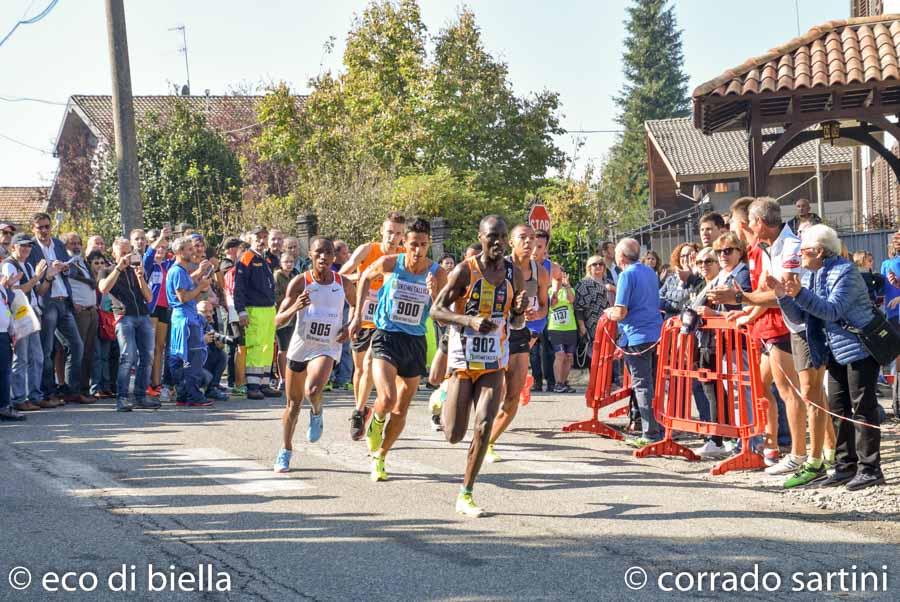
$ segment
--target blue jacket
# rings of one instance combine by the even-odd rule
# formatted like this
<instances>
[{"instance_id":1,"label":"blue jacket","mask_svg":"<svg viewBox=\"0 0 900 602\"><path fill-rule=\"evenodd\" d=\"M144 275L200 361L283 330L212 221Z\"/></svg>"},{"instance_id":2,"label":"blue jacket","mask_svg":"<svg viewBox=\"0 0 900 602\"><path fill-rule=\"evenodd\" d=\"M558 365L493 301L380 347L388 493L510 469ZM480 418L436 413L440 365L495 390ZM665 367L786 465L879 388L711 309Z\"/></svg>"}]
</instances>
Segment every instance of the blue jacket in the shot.
<instances>
[{"instance_id":1,"label":"blue jacket","mask_svg":"<svg viewBox=\"0 0 900 602\"><path fill-rule=\"evenodd\" d=\"M176 261L175 257L164 260L160 265L155 262L155 258L156 250L149 245L142 259L144 276L151 289L151 300L147 303L149 311L152 315L156 307L160 292L165 288L165 280L161 278L153 278L158 271L161 274L169 269Z\"/></svg>"},{"instance_id":2,"label":"blue jacket","mask_svg":"<svg viewBox=\"0 0 900 602\"><path fill-rule=\"evenodd\" d=\"M40 261L45 258L39 242L35 239L32 245L31 251L27 261L34 269ZM55 255L58 260L64 262L69 260L70 256L65 247L65 244L60 240L56 238L51 238ZM65 273L61 273L56 276L62 278L68 297L68 302L71 303L72 292L68 277ZM39 296L39 301L43 304L43 300L51 296L53 288L51 285L43 296Z\"/></svg>"},{"instance_id":3,"label":"blue jacket","mask_svg":"<svg viewBox=\"0 0 900 602\"><path fill-rule=\"evenodd\" d=\"M233 296L236 310L238 314L244 313L247 307L271 307L275 305L275 293L273 273L264 258L251 250L247 250L240 256L236 265L234 292Z\"/></svg>"},{"instance_id":4,"label":"blue jacket","mask_svg":"<svg viewBox=\"0 0 900 602\"><path fill-rule=\"evenodd\" d=\"M803 287L795 299L786 296L779 299L779 304L789 318L807 325L806 334L815 366L822 365L830 350L837 362L843 365L863 359L869 355L857 335L845 330L844 325L862 329L874 318L874 308L869 298L867 288L856 266L851 261L838 257L826 258L822 266L814 273L808 273L803 276Z\"/></svg>"}]
</instances>

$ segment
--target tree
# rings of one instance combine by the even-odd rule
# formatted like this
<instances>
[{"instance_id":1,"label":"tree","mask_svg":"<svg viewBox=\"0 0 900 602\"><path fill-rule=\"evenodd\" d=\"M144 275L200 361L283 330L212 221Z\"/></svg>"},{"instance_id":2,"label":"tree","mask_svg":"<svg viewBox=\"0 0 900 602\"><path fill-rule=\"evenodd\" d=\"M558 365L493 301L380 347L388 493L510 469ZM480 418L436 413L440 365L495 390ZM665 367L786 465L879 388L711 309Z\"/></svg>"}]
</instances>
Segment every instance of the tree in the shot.
<instances>
[{"instance_id":1,"label":"tree","mask_svg":"<svg viewBox=\"0 0 900 602\"><path fill-rule=\"evenodd\" d=\"M216 239L241 211L241 174L238 159L222 136L208 126L204 115L191 112L185 104L176 102L171 112L165 115L149 114L138 127L138 161L145 222L148 227L159 227L166 223L187 222ZM118 190L114 158L110 152L100 174L97 192L91 203L91 218L101 231L108 234L122 229L118 221Z\"/></svg>"},{"instance_id":2,"label":"tree","mask_svg":"<svg viewBox=\"0 0 900 602\"><path fill-rule=\"evenodd\" d=\"M636 0L628 10L628 18L625 23L627 31L623 56L623 70L627 80L615 101L619 109L617 121L625 129L610 151L602 170L601 196L605 204L606 220L618 219L620 231L647 222L649 182L648 184L644 124L647 120L686 116L690 110L687 89L688 76L684 73L681 32L677 27L673 6L668 6L668 0Z\"/></svg>"}]
</instances>

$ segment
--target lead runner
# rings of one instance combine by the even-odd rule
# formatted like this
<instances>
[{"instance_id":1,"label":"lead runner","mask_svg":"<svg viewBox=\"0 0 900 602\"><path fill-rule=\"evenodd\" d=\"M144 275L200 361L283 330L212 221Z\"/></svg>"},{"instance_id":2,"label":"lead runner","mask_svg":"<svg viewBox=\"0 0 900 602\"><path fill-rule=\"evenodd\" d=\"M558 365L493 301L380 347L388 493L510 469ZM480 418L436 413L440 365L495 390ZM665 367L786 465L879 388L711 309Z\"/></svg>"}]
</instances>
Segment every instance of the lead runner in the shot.
<instances>
[{"instance_id":1,"label":"lead runner","mask_svg":"<svg viewBox=\"0 0 900 602\"><path fill-rule=\"evenodd\" d=\"M377 393L373 414L366 431L366 440L373 459L371 477L372 481L384 481L389 477L385 469L385 457L402 432L410 403L417 389L421 375L425 373L426 351L425 323L432 304L432 294L444 285L447 275L438 264L428 259L427 255L431 240L430 224L421 218L407 226L404 242L405 253L383 257L374 262L363 274L358 285L356 311L350 327L350 337L354 336L362 327L363 311L373 281L383 278L374 315L375 330L371 342L373 377Z\"/></svg>"},{"instance_id":2,"label":"lead runner","mask_svg":"<svg viewBox=\"0 0 900 602\"><path fill-rule=\"evenodd\" d=\"M485 513L475 503L472 496L473 487L485 456L493 422L501 402L505 373L509 360L509 330L522 328L528 299L521 270L504 256L508 243L508 228L502 217L492 215L482 219L478 230L483 250L481 254L462 262L451 272L447 284L438 294L433 311L433 318L451 326L448 348L449 367L453 370L442 414L445 436L451 444L462 440L467 430L471 408L475 405L475 423L462 486L456 502L456 512L477 518Z\"/></svg>"}]
</instances>

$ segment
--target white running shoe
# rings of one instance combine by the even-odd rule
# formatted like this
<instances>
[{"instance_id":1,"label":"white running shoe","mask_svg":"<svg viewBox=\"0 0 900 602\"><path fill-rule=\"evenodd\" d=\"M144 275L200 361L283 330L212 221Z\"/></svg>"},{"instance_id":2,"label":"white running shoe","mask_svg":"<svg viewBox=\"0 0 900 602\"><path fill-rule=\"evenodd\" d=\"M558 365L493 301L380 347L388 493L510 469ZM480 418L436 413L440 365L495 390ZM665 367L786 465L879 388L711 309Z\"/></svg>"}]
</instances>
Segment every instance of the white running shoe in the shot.
<instances>
[{"instance_id":1,"label":"white running shoe","mask_svg":"<svg viewBox=\"0 0 900 602\"><path fill-rule=\"evenodd\" d=\"M765 469L766 474L773 475L793 474L799 471L806 461L806 456L795 456L792 454L786 454L779 462Z\"/></svg>"},{"instance_id":2,"label":"white running shoe","mask_svg":"<svg viewBox=\"0 0 900 602\"><path fill-rule=\"evenodd\" d=\"M727 450L725 446L716 444L713 440L708 440L697 450L697 454L701 457L705 458L708 457L720 456L726 454Z\"/></svg>"}]
</instances>

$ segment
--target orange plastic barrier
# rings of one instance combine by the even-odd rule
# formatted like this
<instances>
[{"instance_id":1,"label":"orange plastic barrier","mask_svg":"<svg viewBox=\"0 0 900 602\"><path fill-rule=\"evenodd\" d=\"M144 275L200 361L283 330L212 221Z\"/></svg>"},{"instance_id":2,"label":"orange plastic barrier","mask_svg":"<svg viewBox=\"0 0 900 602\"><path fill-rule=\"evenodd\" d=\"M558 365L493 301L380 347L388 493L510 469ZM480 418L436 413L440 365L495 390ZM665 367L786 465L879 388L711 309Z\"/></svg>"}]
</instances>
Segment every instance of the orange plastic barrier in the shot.
<instances>
[{"instance_id":1,"label":"orange plastic barrier","mask_svg":"<svg viewBox=\"0 0 900 602\"><path fill-rule=\"evenodd\" d=\"M748 328L718 317L705 318L700 329L710 335L716 359L712 369L697 368L697 334L681 334L681 319L675 316L664 324L658 351L658 366L653 407L656 419L665 429L665 436L661 441L650 444L634 452L634 457L663 456L680 456L694 462L700 459L693 451L675 442L672 437L673 430L741 440L741 452L718 463L709 471L713 475L719 475L732 470L764 468L763 458L751 449L750 439L763 433L765 428L767 404L759 371L760 357L759 343L750 337ZM692 385L695 378L704 381L714 380L716 384L717 411L711 422L704 422L692 416Z\"/></svg>"},{"instance_id":2,"label":"orange plastic barrier","mask_svg":"<svg viewBox=\"0 0 900 602\"><path fill-rule=\"evenodd\" d=\"M617 324L604 316L598 323L593 343L589 383L585 394L586 404L592 411L592 417L588 420L563 426L563 432L573 432L577 431L593 433L612 439L623 440L624 436L621 432L602 422L599 418L600 409L624 399L630 398L631 394L630 378L623 366L623 387L612 392L613 378L613 363L622 357L622 353L615 346ZM611 412L610 417L628 415L628 404Z\"/></svg>"}]
</instances>

